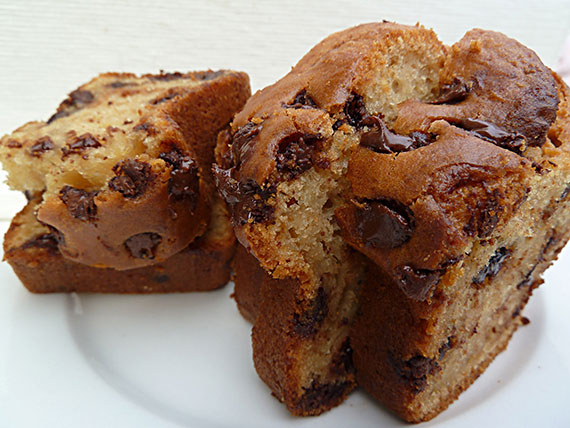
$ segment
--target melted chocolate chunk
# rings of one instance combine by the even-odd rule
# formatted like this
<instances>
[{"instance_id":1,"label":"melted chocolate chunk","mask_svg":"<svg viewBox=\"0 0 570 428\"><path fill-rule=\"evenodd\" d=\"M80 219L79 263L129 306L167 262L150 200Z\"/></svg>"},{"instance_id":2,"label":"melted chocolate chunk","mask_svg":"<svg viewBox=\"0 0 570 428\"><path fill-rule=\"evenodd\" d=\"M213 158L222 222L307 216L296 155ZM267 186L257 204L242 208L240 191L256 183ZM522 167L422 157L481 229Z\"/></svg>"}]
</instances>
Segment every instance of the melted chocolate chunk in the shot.
<instances>
[{"instance_id":1,"label":"melted chocolate chunk","mask_svg":"<svg viewBox=\"0 0 570 428\"><path fill-rule=\"evenodd\" d=\"M116 89L130 86L134 86L137 85L133 82L116 81L114 82L109 83L111 84L107 84L107 86Z\"/></svg>"},{"instance_id":2,"label":"melted chocolate chunk","mask_svg":"<svg viewBox=\"0 0 570 428\"><path fill-rule=\"evenodd\" d=\"M284 104L283 106L286 108L300 109L301 108L318 108L318 107L314 100L307 94L305 89L304 89L298 93L291 104Z\"/></svg>"},{"instance_id":3,"label":"melted chocolate chunk","mask_svg":"<svg viewBox=\"0 0 570 428\"><path fill-rule=\"evenodd\" d=\"M294 314L293 323L293 330L301 338L306 339L314 335L317 331L318 327L328 314L328 306L326 293L323 287L319 287L317 291L317 295L311 303L310 307L300 314L296 313Z\"/></svg>"},{"instance_id":4,"label":"melted chocolate chunk","mask_svg":"<svg viewBox=\"0 0 570 428\"><path fill-rule=\"evenodd\" d=\"M456 337L454 336L449 336L447 341L443 344L440 347L438 351L438 360L440 361L444 358L446 353L455 346L456 342Z\"/></svg>"},{"instance_id":5,"label":"melted chocolate chunk","mask_svg":"<svg viewBox=\"0 0 570 428\"><path fill-rule=\"evenodd\" d=\"M430 144L435 141L436 135L426 133L419 131L414 131L407 136L396 134L389 130L383 121L378 117L370 116L369 120L372 130L362 134L360 138L360 145L370 149L378 153L393 153L410 151Z\"/></svg>"},{"instance_id":6,"label":"melted chocolate chunk","mask_svg":"<svg viewBox=\"0 0 570 428\"><path fill-rule=\"evenodd\" d=\"M418 393L424 390L427 384L427 377L435 373L441 369L438 363L434 359L426 357L422 355L417 355L405 361L395 358L390 352L389 357L390 361L396 373L402 382L406 384L413 393Z\"/></svg>"},{"instance_id":7,"label":"melted chocolate chunk","mask_svg":"<svg viewBox=\"0 0 570 428\"><path fill-rule=\"evenodd\" d=\"M523 135L516 133L512 133L504 130L492 123L478 119L468 118L458 121L455 125L470 132L479 138L497 145L498 146L516 153L519 154L523 151L527 141Z\"/></svg>"},{"instance_id":8,"label":"melted chocolate chunk","mask_svg":"<svg viewBox=\"0 0 570 428\"><path fill-rule=\"evenodd\" d=\"M154 175L149 164L135 160L130 160L130 159L118 164L113 167L116 177L113 177L109 182L109 187L111 190L120 192L125 198L136 198L144 194L150 182L153 179Z\"/></svg>"},{"instance_id":9,"label":"melted chocolate chunk","mask_svg":"<svg viewBox=\"0 0 570 428\"><path fill-rule=\"evenodd\" d=\"M309 388L303 387L304 393L297 405L298 408L305 412L308 412L321 409L321 408L330 406L339 401L346 393L348 389L352 388L353 383L349 381L342 381L326 384L321 384L315 378Z\"/></svg>"},{"instance_id":10,"label":"melted chocolate chunk","mask_svg":"<svg viewBox=\"0 0 570 428\"><path fill-rule=\"evenodd\" d=\"M49 136L45 136L38 139L34 145L30 148L30 152L32 156L36 157L40 157L44 152L54 149L55 145Z\"/></svg>"},{"instance_id":11,"label":"melted chocolate chunk","mask_svg":"<svg viewBox=\"0 0 570 428\"><path fill-rule=\"evenodd\" d=\"M64 158L72 154L79 154L89 148L97 148L102 146L97 139L91 133L85 133L79 136L73 136L69 141L66 147L62 148L63 155L62 158Z\"/></svg>"},{"instance_id":12,"label":"melted chocolate chunk","mask_svg":"<svg viewBox=\"0 0 570 428\"><path fill-rule=\"evenodd\" d=\"M84 221L91 221L95 219L97 214L97 207L94 201L95 196L99 193L96 191L88 192L82 189L78 189L70 186L65 186L59 191L60 199L63 201L71 215L75 218Z\"/></svg>"},{"instance_id":13,"label":"melted chocolate chunk","mask_svg":"<svg viewBox=\"0 0 570 428\"><path fill-rule=\"evenodd\" d=\"M415 226L415 222L411 210L399 202L392 200L367 200L360 204L355 204L356 208L355 221L357 226L356 231L366 247L389 249L396 248L404 244L411 238Z\"/></svg>"},{"instance_id":14,"label":"melted chocolate chunk","mask_svg":"<svg viewBox=\"0 0 570 428\"><path fill-rule=\"evenodd\" d=\"M481 238L488 237L493 231L498 223L500 213L502 213L504 209L500 202L502 198L501 194L496 188L492 192L488 191L485 197L478 199L477 200L468 222L463 229L469 236L474 236L476 235Z\"/></svg>"},{"instance_id":15,"label":"melted chocolate chunk","mask_svg":"<svg viewBox=\"0 0 570 428\"><path fill-rule=\"evenodd\" d=\"M439 96L436 100L430 104L455 104L465 100L468 95L470 91L470 86L465 83L461 78L456 77L451 81L453 82L442 85Z\"/></svg>"},{"instance_id":16,"label":"melted chocolate chunk","mask_svg":"<svg viewBox=\"0 0 570 428\"><path fill-rule=\"evenodd\" d=\"M323 138L319 135L310 135L297 132L286 137L280 141L277 147L276 159L277 169L280 173L284 174L287 179L291 179L310 169L314 162L313 158L315 152L318 148L318 144Z\"/></svg>"},{"instance_id":17,"label":"melted chocolate chunk","mask_svg":"<svg viewBox=\"0 0 570 428\"><path fill-rule=\"evenodd\" d=\"M347 100L344 107L344 112L348 123L353 126L358 127L364 126L368 124L371 117L366 109L364 102L361 96L357 94L353 93Z\"/></svg>"},{"instance_id":18,"label":"melted chocolate chunk","mask_svg":"<svg viewBox=\"0 0 570 428\"><path fill-rule=\"evenodd\" d=\"M70 93L67 99L62 102L55 114L48 119L47 124L49 124L58 119L64 117L68 116L74 112L82 108L93 101L95 97L89 90L78 89Z\"/></svg>"},{"instance_id":19,"label":"melted chocolate chunk","mask_svg":"<svg viewBox=\"0 0 570 428\"><path fill-rule=\"evenodd\" d=\"M183 75L180 72L164 73L161 69L160 74L156 75L152 75L148 76L149 79L155 81L170 81L174 80L181 79Z\"/></svg>"},{"instance_id":20,"label":"melted chocolate chunk","mask_svg":"<svg viewBox=\"0 0 570 428\"><path fill-rule=\"evenodd\" d=\"M158 157L173 167L169 183L169 197L176 201L187 200L192 204L192 209L195 207L199 193L199 170L197 162L188 156L183 154L175 148L167 153L161 153Z\"/></svg>"},{"instance_id":21,"label":"melted chocolate chunk","mask_svg":"<svg viewBox=\"0 0 570 428\"><path fill-rule=\"evenodd\" d=\"M415 269L407 265L403 265L396 270L399 286L407 297L419 301L425 300L432 289L439 281L441 272L421 269Z\"/></svg>"},{"instance_id":22,"label":"melted chocolate chunk","mask_svg":"<svg viewBox=\"0 0 570 428\"><path fill-rule=\"evenodd\" d=\"M170 278L166 275L162 274L164 275L157 275L152 277L152 279L154 282L162 284L170 281Z\"/></svg>"},{"instance_id":23,"label":"melted chocolate chunk","mask_svg":"<svg viewBox=\"0 0 570 428\"><path fill-rule=\"evenodd\" d=\"M6 146L9 148L21 148L22 146L23 145L19 142L11 139L7 141Z\"/></svg>"},{"instance_id":24,"label":"melted chocolate chunk","mask_svg":"<svg viewBox=\"0 0 570 428\"><path fill-rule=\"evenodd\" d=\"M331 372L339 376L343 376L349 373L354 373L355 369L353 361L353 350L350 344L350 339L347 337L339 349L334 355L331 362L330 369Z\"/></svg>"},{"instance_id":25,"label":"melted chocolate chunk","mask_svg":"<svg viewBox=\"0 0 570 428\"><path fill-rule=\"evenodd\" d=\"M176 91L171 91L164 96L158 97L148 102L150 103L148 104L155 105L165 102L174 98L180 95L180 93Z\"/></svg>"},{"instance_id":26,"label":"melted chocolate chunk","mask_svg":"<svg viewBox=\"0 0 570 428\"><path fill-rule=\"evenodd\" d=\"M502 248L497 249L487 264L473 279L473 284L481 284L488 278L492 278L496 276L500 270L504 261L511 255L511 251L505 247L500 247Z\"/></svg>"},{"instance_id":27,"label":"melted chocolate chunk","mask_svg":"<svg viewBox=\"0 0 570 428\"><path fill-rule=\"evenodd\" d=\"M57 238L54 234L50 233L44 233L33 238L25 242L21 247L22 249L37 248L42 248L47 250L54 254L59 252L58 247L59 242Z\"/></svg>"},{"instance_id":28,"label":"melted chocolate chunk","mask_svg":"<svg viewBox=\"0 0 570 428\"><path fill-rule=\"evenodd\" d=\"M249 122L241 127L234 135L232 141L232 153L234 166L238 167L245 159L249 158L253 146L251 142L259 133L262 128L262 124L256 124L252 122Z\"/></svg>"},{"instance_id":29,"label":"melted chocolate chunk","mask_svg":"<svg viewBox=\"0 0 570 428\"><path fill-rule=\"evenodd\" d=\"M274 207L269 204L269 200L273 198L276 192L274 185L261 187L253 179L246 182L239 182L234 176L236 169L232 168L225 170L214 164L213 171L217 187L219 192L231 209L232 213L232 220L235 225L243 225L247 223L259 223L268 222L272 220L274 212Z\"/></svg>"},{"instance_id":30,"label":"melted chocolate chunk","mask_svg":"<svg viewBox=\"0 0 570 428\"><path fill-rule=\"evenodd\" d=\"M155 258L155 253L158 246L161 242L162 238L159 234L150 232L145 232L133 236L127 239L124 244L132 257L140 259L149 259L151 260Z\"/></svg>"},{"instance_id":31,"label":"melted chocolate chunk","mask_svg":"<svg viewBox=\"0 0 570 428\"><path fill-rule=\"evenodd\" d=\"M141 131L145 132L149 135L154 135L157 133L156 129L153 125L146 123L140 123L132 128L135 131Z\"/></svg>"}]
</instances>

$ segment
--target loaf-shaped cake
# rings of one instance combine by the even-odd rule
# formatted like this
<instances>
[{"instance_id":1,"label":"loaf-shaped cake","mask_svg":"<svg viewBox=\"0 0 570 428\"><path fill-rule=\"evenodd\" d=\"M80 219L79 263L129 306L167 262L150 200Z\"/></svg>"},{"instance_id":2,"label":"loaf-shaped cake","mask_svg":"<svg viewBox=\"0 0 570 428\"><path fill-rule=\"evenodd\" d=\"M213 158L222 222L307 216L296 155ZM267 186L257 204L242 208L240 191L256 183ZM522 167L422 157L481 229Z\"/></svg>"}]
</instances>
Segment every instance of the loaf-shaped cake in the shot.
<instances>
[{"instance_id":1,"label":"loaf-shaped cake","mask_svg":"<svg viewBox=\"0 0 570 428\"><path fill-rule=\"evenodd\" d=\"M124 270L142 267L165 261L185 248L205 232L208 226L214 188L210 171L217 133L227 125L236 111L243 106L250 93L247 74L231 71L189 73L164 73L138 77L131 74L105 73L69 94L52 117L45 122L30 122L0 140L0 160L8 173L8 184L14 189L42 196L36 214L38 220L49 227L58 244L58 252L68 260L96 267Z\"/></svg>"},{"instance_id":2,"label":"loaf-shaped cake","mask_svg":"<svg viewBox=\"0 0 570 428\"><path fill-rule=\"evenodd\" d=\"M358 26L330 36L310 51L284 78L254 95L235 119L230 130L219 135L215 173L219 190L231 207L236 237L256 261L239 249L237 258L247 264L236 266L236 298L241 312L254 323L252 335L254 362L259 375L293 414L315 415L341 402L354 385L354 367L358 383L403 419L413 422L428 420L446 408L506 346L511 335L523 321L521 311L541 275L569 239L570 130L567 87L529 49L499 33L473 29L451 48L443 45L431 30L383 22ZM262 276L259 269L265 270L265 277L257 286L249 280Z\"/></svg>"}]
</instances>

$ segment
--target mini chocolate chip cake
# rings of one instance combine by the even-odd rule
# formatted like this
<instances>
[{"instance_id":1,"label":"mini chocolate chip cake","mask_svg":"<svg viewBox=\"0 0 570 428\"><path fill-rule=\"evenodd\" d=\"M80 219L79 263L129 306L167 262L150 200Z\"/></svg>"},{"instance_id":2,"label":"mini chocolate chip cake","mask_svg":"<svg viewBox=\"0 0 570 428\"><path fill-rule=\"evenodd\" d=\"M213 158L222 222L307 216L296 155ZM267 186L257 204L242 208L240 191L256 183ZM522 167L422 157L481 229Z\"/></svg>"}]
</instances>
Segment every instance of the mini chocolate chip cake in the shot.
<instances>
[{"instance_id":1,"label":"mini chocolate chip cake","mask_svg":"<svg viewBox=\"0 0 570 428\"><path fill-rule=\"evenodd\" d=\"M473 29L452 47L444 46L430 29L385 23L366 24L334 34L312 49L283 79L255 94L218 139L216 177L220 192L230 206L236 235L245 249L238 251L235 294L241 313L253 322L253 359L259 375L295 415L315 415L341 402L357 383L402 418L413 423L428 420L443 410L480 375L525 320L521 312L541 276L568 240L570 232L570 125L567 87L531 50L499 33Z\"/></svg>"},{"instance_id":2,"label":"mini chocolate chip cake","mask_svg":"<svg viewBox=\"0 0 570 428\"><path fill-rule=\"evenodd\" d=\"M210 219L206 232L192 242L184 249L163 261L147 266L126 270L93 267L64 258L59 251L57 238L50 228L37 221L35 214L38 205L41 201L41 196L32 197L24 209L15 216L4 240L4 256L26 288L34 293L74 292L115 293L134 293L138 294L200 291L209 291L223 286L229 281L231 273L231 263L235 250L235 239L225 204L217 197L213 200Z\"/></svg>"},{"instance_id":3,"label":"mini chocolate chip cake","mask_svg":"<svg viewBox=\"0 0 570 428\"><path fill-rule=\"evenodd\" d=\"M36 219L50 228L52 236L56 239L59 253L68 260L96 267L124 270L143 267L167 260L205 233L208 226L214 188L210 171L217 133L226 126L238 109L242 107L250 93L247 74L230 71L190 73L164 73L138 77L131 74L108 73L100 75L71 93L46 122L30 122L0 140L0 159L8 173L8 183L13 189L41 195L42 201L36 205Z\"/></svg>"}]
</instances>

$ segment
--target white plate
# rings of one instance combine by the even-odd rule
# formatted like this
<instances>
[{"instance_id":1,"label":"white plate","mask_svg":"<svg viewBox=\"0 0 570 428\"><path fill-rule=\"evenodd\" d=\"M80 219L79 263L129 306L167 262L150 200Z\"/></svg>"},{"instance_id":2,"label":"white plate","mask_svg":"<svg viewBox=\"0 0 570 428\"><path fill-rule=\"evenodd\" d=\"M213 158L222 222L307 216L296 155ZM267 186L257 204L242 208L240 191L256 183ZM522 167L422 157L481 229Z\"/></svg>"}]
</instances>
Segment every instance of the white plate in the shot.
<instances>
[{"instance_id":1,"label":"white plate","mask_svg":"<svg viewBox=\"0 0 570 428\"><path fill-rule=\"evenodd\" d=\"M274 399L255 373L251 360L250 325L241 318L230 295L232 284L216 292L157 296L67 295L32 295L25 290L5 262L0 267L2 294L0 301L0 427L246 427L327 427L331 426L376 427L406 426L359 390L343 404L318 418L294 418ZM547 275L547 283L537 291L525 313L532 323L518 331L508 348L458 401L436 419L421 426L470 427L570 427L570 318L567 306L570 301L570 289L566 286L570 275L570 251L566 251Z\"/></svg>"}]
</instances>

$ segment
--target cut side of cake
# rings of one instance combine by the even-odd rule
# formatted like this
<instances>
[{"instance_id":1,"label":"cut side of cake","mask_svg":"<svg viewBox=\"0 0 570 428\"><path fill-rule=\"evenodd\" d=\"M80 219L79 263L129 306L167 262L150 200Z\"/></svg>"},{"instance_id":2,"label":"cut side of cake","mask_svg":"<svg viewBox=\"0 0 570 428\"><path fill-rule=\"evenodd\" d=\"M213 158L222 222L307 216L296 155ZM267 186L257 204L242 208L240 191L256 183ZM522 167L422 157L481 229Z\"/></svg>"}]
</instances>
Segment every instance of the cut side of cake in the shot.
<instances>
[{"instance_id":1,"label":"cut side of cake","mask_svg":"<svg viewBox=\"0 0 570 428\"><path fill-rule=\"evenodd\" d=\"M196 239L187 247L164 261L148 266L126 270L93 267L64 258L59 251L57 238L48 227L37 221L35 213L41 197L31 199L23 210L15 216L4 238L4 257L26 288L33 293L74 292L139 294L202 291L214 290L225 285L230 280L231 263L235 250L235 240L225 205L219 198L214 198L209 225L204 235Z\"/></svg>"},{"instance_id":2,"label":"cut side of cake","mask_svg":"<svg viewBox=\"0 0 570 428\"><path fill-rule=\"evenodd\" d=\"M339 403L353 387L353 366L360 386L402 418L413 423L430 419L447 407L488 365L507 344L513 332L525 320L520 313L542 274L569 239L570 127L568 116L568 88L527 48L499 33L473 29L452 47L443 46L430 30L385 23L362 25L330 36L310 51L281 81L253 95L227 132L219 135L215 173L219 190L231 208L237 238L267 274L259 287L251 284L254 263L236 271L236 298L241 312L254 323L252 336L254 360L258 374L294 415L315 415ZM354 360L343 373L331 370L342 351ZM322 391L336 389L334 394L315 394L315 384Z\"/></svg>"},{"instance_id":3,"label":"cut side of cake","mask_svg":"<svg viewBox=\"0 0 570 428\"><path fill-rule=\"evenodd\" d=\"M105 73L69 94L52 117L45 122L30 122L0 140L0 159L8 173L8 183L11 188L42 196L36 214L39 221L48 226L57 240L59 253L68 260L92 266L127 270L165 261L185 248L205 232L208 226L214 188L210 171L217 134L243 105L250 94L247 74L231 71L209 71L190 73L164 73L139 77L125 73Z\"/></svg>"}]
</instances>

